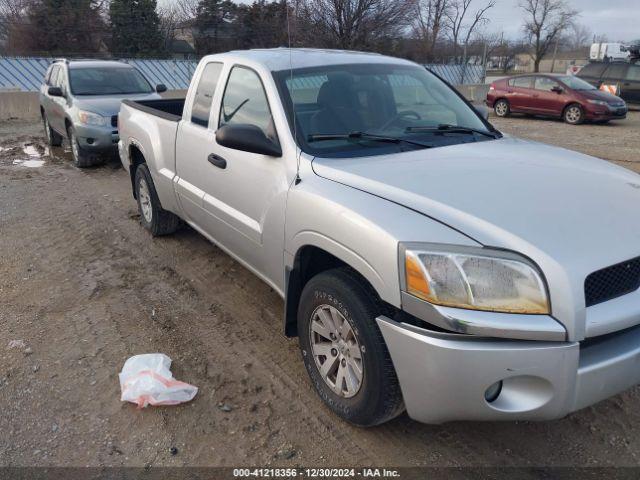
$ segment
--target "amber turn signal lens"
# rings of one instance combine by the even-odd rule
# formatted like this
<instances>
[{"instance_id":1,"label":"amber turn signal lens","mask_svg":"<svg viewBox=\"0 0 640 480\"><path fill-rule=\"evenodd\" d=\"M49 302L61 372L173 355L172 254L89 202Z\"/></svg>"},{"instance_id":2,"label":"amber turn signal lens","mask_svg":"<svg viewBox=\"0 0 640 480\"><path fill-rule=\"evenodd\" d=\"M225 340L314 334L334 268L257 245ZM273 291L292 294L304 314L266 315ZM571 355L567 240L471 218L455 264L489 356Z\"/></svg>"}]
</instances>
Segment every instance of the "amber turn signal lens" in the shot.
<instances>
[{"instance_id":1,"label":"amber turn signal lens","mask_svg":"<svg viewBox=\"0 0 640 480\"><path fill-rule=\"evenodd\" d=\"M405 266L407 290L410 293L418 297L426 300L430 298L430 290L429 285L418 259L413 256L414 255L407 254L405 258Z\"/></svg>"}]
</instances>

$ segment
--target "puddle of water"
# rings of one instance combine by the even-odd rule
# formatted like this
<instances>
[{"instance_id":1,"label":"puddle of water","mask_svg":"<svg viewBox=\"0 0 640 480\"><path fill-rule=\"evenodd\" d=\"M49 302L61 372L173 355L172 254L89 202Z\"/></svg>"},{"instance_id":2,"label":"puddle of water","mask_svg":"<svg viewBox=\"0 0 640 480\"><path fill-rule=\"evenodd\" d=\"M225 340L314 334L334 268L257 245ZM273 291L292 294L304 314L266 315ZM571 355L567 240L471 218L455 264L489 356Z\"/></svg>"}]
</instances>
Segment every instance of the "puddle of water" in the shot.
<instances>
[{"instance_id":1,"label":"puddle of water","mask_svg":"<svg viewBox=\"0 0 640 480\"><path fill-rule=\"evenodd\" d=\"M16 159L18 160L13 160L13 165L17 165L32 168L42 167L45 163L45 161L44 160L32 159L24 160Z\"/></svg>"},{"instance_id":2,"label":"puddle of water","mask_svg":"<svg viewBox=\"0 0 640 480\"><path fill-rule=\"evenodd\" d=\"M27 144L25 145L24 145L22 149L25 154L31 157L40 157L47 154L46 149L43 155L38 150L34 145Z\"/></svg>"},{"instance_id":3,"label":"puddle of water","mask_svg":"<svg viewBox=\"0 0 640 480\"><path fill-rule=\"evenodd\" d=\"M45 165L47 159L51 158L51 153L48 146L26 142L19 145L8 147L0 147L0 154L10 155L14 157L14 159L8 158L12 163L12 165L30 168L38 168Z\"/></svg>"}]
</instances>

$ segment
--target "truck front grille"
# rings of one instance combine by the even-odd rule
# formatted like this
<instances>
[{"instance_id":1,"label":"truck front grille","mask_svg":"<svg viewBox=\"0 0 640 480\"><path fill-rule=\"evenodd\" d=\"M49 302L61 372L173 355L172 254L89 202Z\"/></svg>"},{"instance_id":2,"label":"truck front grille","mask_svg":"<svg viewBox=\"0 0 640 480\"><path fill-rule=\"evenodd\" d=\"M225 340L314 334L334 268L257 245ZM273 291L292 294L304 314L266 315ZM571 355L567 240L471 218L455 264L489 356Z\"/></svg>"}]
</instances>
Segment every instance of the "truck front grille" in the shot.
<instances>
[{"instance_id":1,"label":"truck front grille","mask_svg":"<svg viewBox=\"0 0 640 480\"><path fill-rule=\"evenodd\" d=\"M601 303L621 296L634 291L640 288L640 256L633 259L610 266L592 273L585 279L585 301L587 307Z\"/></svg>"}]
</instances>

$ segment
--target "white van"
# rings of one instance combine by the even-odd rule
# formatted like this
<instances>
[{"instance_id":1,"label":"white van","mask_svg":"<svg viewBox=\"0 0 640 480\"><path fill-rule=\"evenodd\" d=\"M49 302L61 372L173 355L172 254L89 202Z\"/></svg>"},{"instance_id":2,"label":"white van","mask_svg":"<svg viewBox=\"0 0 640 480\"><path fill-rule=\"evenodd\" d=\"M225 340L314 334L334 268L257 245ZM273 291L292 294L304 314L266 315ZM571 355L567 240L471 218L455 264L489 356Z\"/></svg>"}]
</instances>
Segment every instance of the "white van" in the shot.
<instances>
[{"instance_id":1,"label":"white van","mask_svg":"<svg viewBox=\"0 0 640 480\"><path fill-rule=\"evenodd\" d=\"M593 43L590 50L590 61L626 60L629 58L629 50L622 43Z\"/></svg>"}]
</instances>

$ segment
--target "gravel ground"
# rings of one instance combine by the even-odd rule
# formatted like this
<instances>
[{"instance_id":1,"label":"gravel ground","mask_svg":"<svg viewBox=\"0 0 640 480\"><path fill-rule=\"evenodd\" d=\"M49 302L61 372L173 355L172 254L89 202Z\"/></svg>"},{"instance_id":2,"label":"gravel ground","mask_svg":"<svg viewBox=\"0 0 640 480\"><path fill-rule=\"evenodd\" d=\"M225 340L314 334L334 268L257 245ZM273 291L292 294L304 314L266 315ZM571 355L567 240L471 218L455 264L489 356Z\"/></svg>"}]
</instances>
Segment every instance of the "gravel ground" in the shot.
<instances>
[{"instance_id":1,"label":"gravel ground","mask_svg":"<svg viewBox=\"0 0 640 480\"><path fill-rule=\"evenodd\" d=\"M434 426L417 424L404 416L378 428L360 429L343 423L326 410L308 382L295 340L285 339L281 332L282 301L272 290L188 227L170 237L153 239L141 228L126 173L116 164L82 171L73 167L67 150L45 148L38 124L0 123L0 406L0 466L38 465L43 466L279 465L496 466L640 466L640 392L637 388L555 422L458 423ZM626 121L604 126L568 126L556 121L517 118L494 121L502 131L598 155L636 169L640 164L640 113L632 113ZM161 351L172 357L175 377L200 387L195 400L182 406L140 409L119 401L118 372L129 355Z\"/></svg>"}]
</instances>

